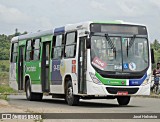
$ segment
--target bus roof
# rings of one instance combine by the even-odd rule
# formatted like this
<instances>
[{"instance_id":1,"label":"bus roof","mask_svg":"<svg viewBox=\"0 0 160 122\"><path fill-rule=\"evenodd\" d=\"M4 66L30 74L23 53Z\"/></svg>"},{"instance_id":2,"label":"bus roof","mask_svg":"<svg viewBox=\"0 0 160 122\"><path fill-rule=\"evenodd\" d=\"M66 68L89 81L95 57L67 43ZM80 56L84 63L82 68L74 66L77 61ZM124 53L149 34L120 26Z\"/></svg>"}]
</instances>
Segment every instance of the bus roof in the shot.
<instances>
[{"instance_id":1,"label":"bus roof","mask_svg":"<svg viewBox=\"0 0 160 122\"><path fill-rule=\"evenodd\" d=\"M53 30L48 30L46 31L41 31L34 33L32 33L24 35L19 36L19 40L29 39L36 38L37 37L38 39L38 37L48 35L53 34Z\"/></svg>"},{"instance_id":2,"label":"bus roof","mask_svg":"<svg viewBox=\"0 0 160 122\"><path fill-rule=\"evenodd\" d=\"M18 36L16 36L12 38L11 41L12 42L18 42Z\"/></svg>"},{"instance_id":3,"label":"bus roof","mask_svg":"<svg viewBox=\"0 0 160 122\"><path fill-rule=\"evenodd\" d=\"M91 23L97 23L110 24L120 24L133 25L146 26L144 24L140 24L136 23L126 22L122 20L115 20L113 21L94 21Z\"/></svg>"},{"instance_id":4,"label":"bus roof","mask_svg":"<svg viewBox=\"0 0 160 122\"><path fill-rule=\"evenodd\" d=\"M135 25L146 26L142 24L133 23L125 22L121 20L116 20L114 21L89 21L78 23L72 24L68 24L64 26L58 27L50 30L44 31L40 31L35 33L31 33L23 35L17 36L12 38L11 42L17 42L21 40L36 38L40 37L41 36L50 35L52 34L63 33L67 31L71 31L81 29L87 29L87 30L89 29L89 25L92 23L96 23L109 24L122 24L131 25Z\"/></svg>"}]
</instances>

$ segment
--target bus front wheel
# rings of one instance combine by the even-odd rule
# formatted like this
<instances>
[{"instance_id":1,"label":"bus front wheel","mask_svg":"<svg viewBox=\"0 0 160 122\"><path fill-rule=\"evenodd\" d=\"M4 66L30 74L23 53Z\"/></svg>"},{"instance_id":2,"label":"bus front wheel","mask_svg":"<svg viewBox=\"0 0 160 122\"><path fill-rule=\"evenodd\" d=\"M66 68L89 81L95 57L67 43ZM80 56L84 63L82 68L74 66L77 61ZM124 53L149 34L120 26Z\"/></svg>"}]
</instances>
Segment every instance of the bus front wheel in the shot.
<instances>
[{"instance_id":1,"label":"bus front wheel","mask_svg":"<svg viewBox=\"0 0 160 122\"><path fill-rule=\"evenodd\" d=\"M70 81L67 82L65 93L66 95L66 100L69 105L73 106L74 105L78 105L79 101L79 96L77 96L73 95L73 91L72 82Z\"/></svg>"},{"instance_id":2,"label":"bus front wheel","mask_svg":"<svg viewBox=\"0 0 160 122\"><path fill-rule=\"evenodd\" d=\"M117 100L119 104L120 105L128 105L128 104L130 101L130 96L119 96L118 98L117 96Z\"/></svg>"},{"instance_id":3,"label":"bus front wheel","mask_svg":"<svg viewBox=\"0 0 160 122\"><path fill-rule=\"evenodd\" d=\"M25 85L26 89L26 94L27 100L32 101L38 101L42 100L43 94L41 93L33 93L31 90L31 86L29 80L26 82L26 87Z\"/></svg>"}]
</instances>

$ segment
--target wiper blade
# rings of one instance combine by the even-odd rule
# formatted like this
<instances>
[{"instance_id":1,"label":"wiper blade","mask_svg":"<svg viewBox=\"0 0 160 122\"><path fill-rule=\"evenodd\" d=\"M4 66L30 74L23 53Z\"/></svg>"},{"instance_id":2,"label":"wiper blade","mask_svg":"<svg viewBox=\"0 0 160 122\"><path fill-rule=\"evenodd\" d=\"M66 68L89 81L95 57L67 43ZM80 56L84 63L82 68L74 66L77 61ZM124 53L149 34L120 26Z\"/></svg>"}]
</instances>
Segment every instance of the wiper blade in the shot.
<instances>
[{"instance_id":1,"label":"wiper blade","mask_svg":"<svg viewBox=\"0 0 160 122\"><path fill-rule=\"evenodd\" d=\"M131 48L135 40L136 36L135 33L129 43L128 50Z\"/></svg>"},{"instance_id":2,"label":"wiper blade","mask_svg":"<svg viewBox=\"0 0 160 122\"><path fill-rule=\"evenodd\" d=\"M127 42L127 50L126 48L127 52L127 58L128 56L128 51L132 46L135 40L136 36L135 33L129 43L129 46L128 43L128 39Z\"/></svg>"},{"instance_id":3,"label":"wiper blade","mask_svg":"<svg viewBox=\"0 0 160 122\"><path fill-rule=\"evenodd\" d=\"M128 38L127 41L127 58L128 56L128 51L129 50L128 43Z\"/></svg>"},{"instance_id":4,"label":"wiper blade","mask_svg":"<svg viewBox=\"0 0 160 122\"><path fill-rule=\"evenodd\" d=\"M110 45L111 49L113 49L113 52L115 52L115 59L116 57L116 48L115 48L113 43L109 36L107 35L109 34L105 34L106 40L107 40L109 45Z\"/></svg>"},{"instance_id":5,"label":"wiper blade","mask_svg":"<svg viewBox=\"0 0 160 122\"><path fill-rule=\"evenodd\" d=\"M109 36L107 35L109 34L105 34L105 36L107 40L108 41L111 48L114 49L115 48L113 43Z\"/></svg>"}]
</instances>

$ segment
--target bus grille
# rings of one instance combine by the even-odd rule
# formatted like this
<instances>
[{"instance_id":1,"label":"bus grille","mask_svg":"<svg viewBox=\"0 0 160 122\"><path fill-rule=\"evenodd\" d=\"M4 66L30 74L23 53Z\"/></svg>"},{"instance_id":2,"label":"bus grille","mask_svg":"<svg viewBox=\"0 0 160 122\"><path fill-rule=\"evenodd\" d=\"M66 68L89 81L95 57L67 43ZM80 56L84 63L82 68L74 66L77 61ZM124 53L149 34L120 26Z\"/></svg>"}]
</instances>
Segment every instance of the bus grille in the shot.
<instances>
[{"instance_id":1,"label":"bus grille","mask_svg":"<svg viewBox=\"0 0 160 122\"><path fill-rule=\"evenodd\" d=\"M106 90L111 94L117 94L117 92L124 92L122 91L127 92L129 93L127 94L134 94L140 89L138 88L124 88L110 87L106 87Z\"/></svg>"}]
</instances>

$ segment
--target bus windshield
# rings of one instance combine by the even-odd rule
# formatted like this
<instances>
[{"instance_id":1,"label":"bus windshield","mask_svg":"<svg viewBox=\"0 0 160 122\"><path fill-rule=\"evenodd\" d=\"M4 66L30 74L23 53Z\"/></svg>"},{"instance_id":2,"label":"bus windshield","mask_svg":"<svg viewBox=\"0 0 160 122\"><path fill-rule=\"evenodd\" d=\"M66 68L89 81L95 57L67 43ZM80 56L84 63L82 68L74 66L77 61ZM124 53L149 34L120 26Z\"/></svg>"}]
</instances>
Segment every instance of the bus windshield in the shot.
<instances>
[{"instance_id":1,"label":"bus windshield","mask_svg":"<svg viewBox=\"0 0 160 122\"><path fill-rule=\"evenodd\" d=\"M93 35L91 38L91 60L92 66L97 68L103 71L107 71L124 72L139 72L145 70L149 65L149 61L148 42L146 38L140 38L135 36L131 37L117 37L101 36Z\"/></svg>"}]
</instances>

